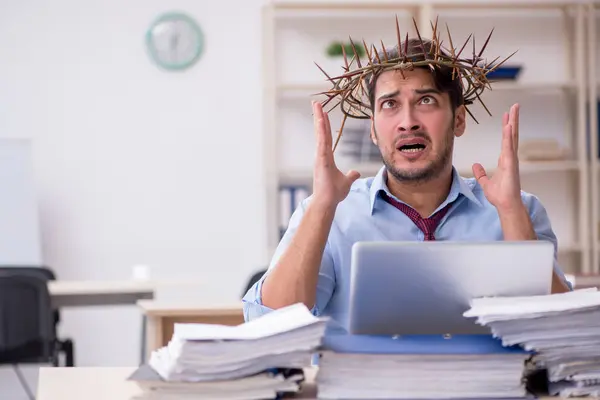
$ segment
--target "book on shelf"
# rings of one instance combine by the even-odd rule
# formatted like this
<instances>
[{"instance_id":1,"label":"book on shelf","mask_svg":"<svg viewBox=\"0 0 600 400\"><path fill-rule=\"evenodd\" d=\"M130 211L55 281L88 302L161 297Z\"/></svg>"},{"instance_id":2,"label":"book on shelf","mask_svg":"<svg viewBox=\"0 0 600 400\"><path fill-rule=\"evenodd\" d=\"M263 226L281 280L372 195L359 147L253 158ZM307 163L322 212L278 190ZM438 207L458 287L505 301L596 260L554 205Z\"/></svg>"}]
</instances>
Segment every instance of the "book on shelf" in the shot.
<instances>
[{"instance_id":1,"label":"book on shelf","mask_svg":"<svg viewBox=\"0 0 600 400\"><path fill-rule=\"evenodd\" d=\"M309 196L310 192L308 186L304 185L280 185L279 190L279 209L280 213L279 222L280 239L283 235L287 228L291 217L294 212L302 202L304 200Z\"/></svg>"}]
</instances>

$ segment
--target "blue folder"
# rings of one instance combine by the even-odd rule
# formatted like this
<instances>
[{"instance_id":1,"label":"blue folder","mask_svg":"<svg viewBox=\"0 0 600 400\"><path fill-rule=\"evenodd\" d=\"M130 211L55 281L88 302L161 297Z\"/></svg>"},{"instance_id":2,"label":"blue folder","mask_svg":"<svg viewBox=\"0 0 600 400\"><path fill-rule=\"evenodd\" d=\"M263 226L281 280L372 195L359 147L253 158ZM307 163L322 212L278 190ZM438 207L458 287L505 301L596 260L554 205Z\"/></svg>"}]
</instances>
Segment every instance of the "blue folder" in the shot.
<instances>
[{"instance_id":1,"label":"blue folder","mask_svg":"<svg viewBox=\"0 0 600 400\"><path fill-rule=\"evenodd\" d=\"M396 337L372 335L330 334L323 337L321 349L333 351L339 353L372 354L397 354L410 355L421 354L454 355L477 354L532 354L520 346L504 346L499 339L495 338L491 335L455 335L447 338L441 335L409 335Z\"/></svg>"}]
</instances>

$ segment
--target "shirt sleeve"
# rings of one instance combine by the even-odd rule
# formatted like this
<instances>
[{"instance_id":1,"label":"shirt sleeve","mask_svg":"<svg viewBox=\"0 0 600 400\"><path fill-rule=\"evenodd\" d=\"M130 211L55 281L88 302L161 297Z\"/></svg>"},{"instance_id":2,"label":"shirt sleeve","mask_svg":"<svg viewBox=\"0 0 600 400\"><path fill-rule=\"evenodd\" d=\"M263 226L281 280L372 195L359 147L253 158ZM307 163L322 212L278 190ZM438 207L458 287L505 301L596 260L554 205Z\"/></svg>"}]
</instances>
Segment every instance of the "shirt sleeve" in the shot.
<instances>
[{"instance_id":1,"label":"shirt sleeve","mask_svg":"<svg viewBox=\"0 0 600 400\"><path fill-rule=\"evenodd\" d=\"M542 203L535 195L527 194L524 198L524 202L528 208L533 227L539 240L543 240L550 241L554 246L554 270L557 275L570 290L574 290L571 284L566 278L564 273L558 263L557 257L558 249L558 240L552 228L550 220L546 210Z\"/></svg>"},{"instance_id":2,"label":"shirt sleeve","mask_svg":"<svg viewBox=\"0 0 600 400\"><path fill-rule=\"evenodd\" d=\"M242 299L244 318L247 321L257 318L271 311L271 309L263 305L262 300L262 285L269 272L275 268L281 256L290 244L304 215L306 208L312 198L310 197L301 202L301 203L291 216L288 226L271 260L269 267L265 273L248 291ZM316 297L316 302L311 311L315 316L321 315L322 310L326 307L333 293L336 281L335 276L334 261L332 255L330 244L328 240L324 249L317 286Z\"/></svg>"}]
</instances>

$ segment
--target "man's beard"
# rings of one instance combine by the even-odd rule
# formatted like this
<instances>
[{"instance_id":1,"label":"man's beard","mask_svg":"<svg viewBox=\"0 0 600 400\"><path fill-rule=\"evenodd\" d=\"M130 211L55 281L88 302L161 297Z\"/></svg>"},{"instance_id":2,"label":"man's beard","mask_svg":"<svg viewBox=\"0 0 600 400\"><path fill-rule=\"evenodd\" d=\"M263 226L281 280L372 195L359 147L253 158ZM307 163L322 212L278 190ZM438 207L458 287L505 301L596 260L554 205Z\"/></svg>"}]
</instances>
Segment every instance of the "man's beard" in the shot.
<instances>
[{"instance_id":1,"label":"man's beard","mask_svg":"<svg viewBox=\"0 0 600 400\"><path fill-rule=\"evenodd\" d=\"M392 175L397 181L414 183L421 182L425 182L437 178L451 161L452 157L452 146L451 139L447 136L442 148L442 153L427 166L419 168L403 168L401 169L394 166L392 160L382 153L382 159L388 173Z\"/></svg>"}]
</instances>

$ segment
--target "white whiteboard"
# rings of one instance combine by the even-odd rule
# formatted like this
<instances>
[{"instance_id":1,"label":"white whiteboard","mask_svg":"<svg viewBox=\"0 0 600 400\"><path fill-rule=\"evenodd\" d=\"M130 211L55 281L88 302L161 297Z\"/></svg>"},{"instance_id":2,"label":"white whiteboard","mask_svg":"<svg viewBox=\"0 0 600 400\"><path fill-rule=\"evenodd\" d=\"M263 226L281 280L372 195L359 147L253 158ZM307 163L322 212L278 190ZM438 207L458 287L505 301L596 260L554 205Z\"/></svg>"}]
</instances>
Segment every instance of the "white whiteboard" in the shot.
<instances>
[{"instance_id":1,"label":"white whiteboard","mask_svg":"<svg viewBox=\"0 0 600 400\"><path fill-rule=\"evenodd\" d=\"M42 265L40 226L34 179L31 146L30 140L25 139L0 139L0 266L13 265Z\"/></svg>"}]
</instances>

